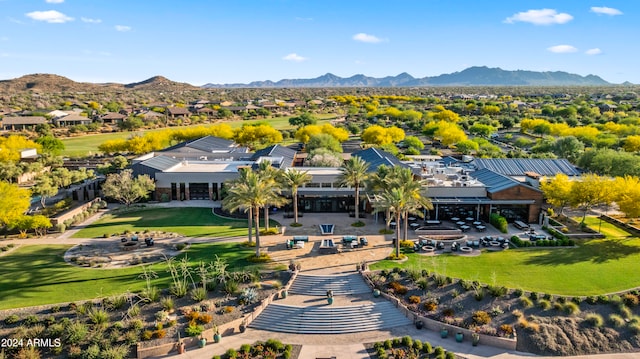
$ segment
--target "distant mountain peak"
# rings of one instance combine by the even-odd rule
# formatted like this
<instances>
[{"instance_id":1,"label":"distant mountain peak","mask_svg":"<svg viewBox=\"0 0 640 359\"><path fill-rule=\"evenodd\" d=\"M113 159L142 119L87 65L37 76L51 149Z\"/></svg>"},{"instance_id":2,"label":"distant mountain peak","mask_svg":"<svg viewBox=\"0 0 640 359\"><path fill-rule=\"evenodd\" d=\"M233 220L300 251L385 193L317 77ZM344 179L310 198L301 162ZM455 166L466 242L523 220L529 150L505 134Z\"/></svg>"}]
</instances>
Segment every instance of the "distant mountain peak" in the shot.
<instances>
[{"instance_id":1,"label":"distant mountain peak","mask_svg":"<svg viewBox=\"0 0 640 359\"><path fill-rule=\"evenodd\" d=\"M493 68L486 66L472 66L458 72L423 78L416 78L405 72L401 73L396 76L389 76L381 78L370 77L362 74L357 74L347 78L343 78L330 73L311 79L289 79L277 81L258 81L247 84L227 84L223 85L207 84L202 87L335 87L414 87L437 86L585 86L610 85L610 83L595 75L582 76L561 71L548 72L541 72L522 70L509 71L497 67Z\"/></svg>"}]
</instances>

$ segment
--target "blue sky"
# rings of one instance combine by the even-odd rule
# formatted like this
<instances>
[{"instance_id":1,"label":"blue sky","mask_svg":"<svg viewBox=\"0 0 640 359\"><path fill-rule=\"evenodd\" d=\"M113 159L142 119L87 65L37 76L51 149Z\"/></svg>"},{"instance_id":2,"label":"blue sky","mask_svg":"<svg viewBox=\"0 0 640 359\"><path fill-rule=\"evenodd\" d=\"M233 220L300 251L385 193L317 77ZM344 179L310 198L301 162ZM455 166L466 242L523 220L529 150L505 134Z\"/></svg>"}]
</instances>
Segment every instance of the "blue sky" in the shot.
<instances>
[{"instance_id":1,"label":"blue sky","mask_svg":"<svg viewBox=\"0 0 640 359\"><path fill-rule=\"evenodd\" d=\"M636 37L640 32L640 1L607 0L594 2L579 0L552 1L402 0L389 1L333 0L178 1L96 0L0 0L0 79L9 79L32 73L54 73L79 81L132 83L160 74L172 80L199 85L207 83L228 83L317 77L329 72L344 77L360 74L381 77L407 72L416 78L460 71L470 66L500 67L506 70L565 71L582 75L595 74L614 84L626 81L640 84L640 46Z\"/></svg>"}]
</instances>

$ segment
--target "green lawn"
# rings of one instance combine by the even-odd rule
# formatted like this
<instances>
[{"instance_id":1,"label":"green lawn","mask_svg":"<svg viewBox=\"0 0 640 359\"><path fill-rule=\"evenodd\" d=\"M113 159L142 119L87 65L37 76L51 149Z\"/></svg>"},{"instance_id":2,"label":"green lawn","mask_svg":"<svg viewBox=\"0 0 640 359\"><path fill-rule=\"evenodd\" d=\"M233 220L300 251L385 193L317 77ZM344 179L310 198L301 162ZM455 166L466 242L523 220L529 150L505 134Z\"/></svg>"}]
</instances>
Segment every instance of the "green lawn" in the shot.
<instances>
[{"instance_id":1,"label":"green lawn","mask_svg":"<svg viewBox=\"0 0 640 359\"><path fill-rule=\"evenodd\" d=\"M64 138L62 141L65 146L65 150L61 152L63 156L77 157L81 157L98 153L98 146L108 140L122 139L126 139L134 135L142 135L147 132L161 131L167 128L160 128L158 129L143 130L131 132L119 132L99 134L90 134L77 137ZM288 123L290 116L284 117L277 117L265 119L242 121L241 120L224 122L228 124L233 128L241 127L244 124L252 124L258 122L267 121L275 128L279 130L293 128ZM331 119L335 118L336 114L318 114L319 123L327 122ZM168 127L172 129L203 126L207 127L212 125L203 125L198 125L175 127Z\"/></svg>"},{"instance_id":2,"label":"green lawn","mask_svg":"<svg viewBox=\"0 0 640 359\"><path fill-rule=\"evenodd\" d=\"M186 236L197 237L225 237L246 236L248 231L247 221L226 219L213 214L210 208L157 208L153 209L143 209L123 213L109 214L74 234L73 238L86 238L101 237L105 234L121 233L127 230L134 231L144 231L145 229L178 233ZM274 221L270 221L272 227L279 224Z\"/></svg>"},{"instance_id":3,"label":"green lawn","mask_svg":"<svg viewBox=\"0 0 640 359\"><path fill-rule=\"evenodd\" d=\"M487 284L500 284L508 287L553 294L574 295L595 295L620 291L640 286L640 280L637 275L640 270L640 238L630 238L628 234L603 221L602 231L613 237L605 239L585 241L576 248L528 249L512 249L501 252L483 251L481 255L476 257L469 257L454 255L442 255L430 257L410 253L406 262L399 264L393 261L382 261L371 266L372 269L381 269L399 266L404 268L423 269L429 270L452 277L474 280ZM590 218L588 223L597 229L598 218Z\"/></svg>"},{"instance_id":4,"label":"green lawn","mask_svg":"<svg viewBox=\"0 0 640 359\"><path fill-rule=\"evenodd\" d=\"M626 231L617 227L614 225L605 221L601 221L598 217L589 216L585 218L585 223L591 228L597 231L599 230L603 234L609 239L617 239L633 237L633 235ZM579 222L583 219L581 218L573 218Z\"/></svg>"},{"instance_id":5,"label":"green lawn","mask_svg":"<svg viewBox=\"0 0 640 359\"><path fill-rule=\"evenodd\" d=\"M73 266L64 262L63 255L71 246L63 245L34 245L21 247L10 253L0 257L0 309L4 309L64 302L95 298L130 291L138 291L144 287L144 282L138 276L143 272L140 266L123 269L90 269ZM192 245L185 254L193 264L200 261L211 262L216 254L226 259L231 268L241 268L250 264L245 259L253 253L255 249L243 247L235 243L205 243ZM151 266L158 276L153 283L162 289L169 287L170 277L166 270L166 264L159 263Z\"/></svg>"}]
</instances>

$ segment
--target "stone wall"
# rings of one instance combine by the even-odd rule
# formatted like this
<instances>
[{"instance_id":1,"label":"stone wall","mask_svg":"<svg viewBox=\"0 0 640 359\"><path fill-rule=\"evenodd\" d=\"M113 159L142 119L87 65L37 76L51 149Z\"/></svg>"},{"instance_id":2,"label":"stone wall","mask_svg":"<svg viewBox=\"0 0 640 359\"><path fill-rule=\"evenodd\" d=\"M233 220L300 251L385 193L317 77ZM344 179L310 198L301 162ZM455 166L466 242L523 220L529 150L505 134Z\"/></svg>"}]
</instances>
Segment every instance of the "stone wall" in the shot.
<instances>
[{"instance_id":1,"label":"stone wall","mask_svg":"<svg viewBox=\"0 0 640 359\"><path fill-rule=\"evenodd\" d=\"M96 198L91 201L83 204L77 207L71 209L59 215L50 218L52 225L55 226L60 223L64 223L67 220L72 218L76 215L84 211L92 206L93 204L101 201L101 198Z\"/></svg>"}]
</instances>

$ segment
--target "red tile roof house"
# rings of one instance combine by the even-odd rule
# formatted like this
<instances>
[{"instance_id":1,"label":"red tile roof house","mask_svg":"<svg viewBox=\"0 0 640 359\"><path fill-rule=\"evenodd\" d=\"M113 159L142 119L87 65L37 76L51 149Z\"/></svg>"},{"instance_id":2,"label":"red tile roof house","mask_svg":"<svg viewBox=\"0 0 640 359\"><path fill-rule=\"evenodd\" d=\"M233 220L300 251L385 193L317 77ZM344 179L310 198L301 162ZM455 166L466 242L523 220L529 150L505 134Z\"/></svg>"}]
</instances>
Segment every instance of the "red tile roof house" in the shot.
<instances>
[{"instance_id":1,"label":"red tile roof house","mask_svg":"<svg viewBox=\"0 0 640 359\"><path fill-rule=\"evenodd\" d=\"M1 122L3 130L13 131L17 130L30 129L34 129L37 125L49 123L45 117L39 116L9 116L2 118Z\"/></svg>"}]
</instances>

